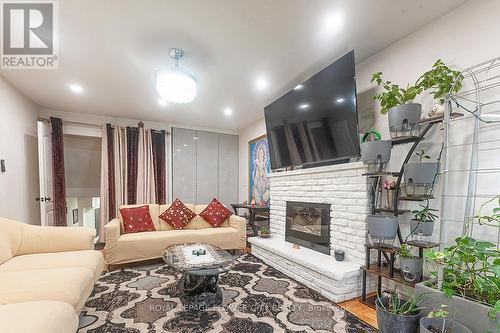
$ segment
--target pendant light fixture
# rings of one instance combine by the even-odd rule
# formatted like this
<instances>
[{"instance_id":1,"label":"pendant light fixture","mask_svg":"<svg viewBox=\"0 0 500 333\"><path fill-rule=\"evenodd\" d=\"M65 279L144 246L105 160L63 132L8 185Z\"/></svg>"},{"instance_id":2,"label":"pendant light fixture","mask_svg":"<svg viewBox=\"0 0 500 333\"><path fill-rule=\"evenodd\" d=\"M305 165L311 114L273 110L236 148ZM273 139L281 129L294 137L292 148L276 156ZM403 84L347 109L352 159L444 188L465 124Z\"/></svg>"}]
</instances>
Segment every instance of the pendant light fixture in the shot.
<instances>
[{"instance_id":1,"label":"pendant light fixture","mask_svg":"<svg viewBox=\"0 0 500 333\"><path fill-rule=\"evenodd\" d=\"M156 71L156 87L160 97L168 102L175 103L189 103L193 101L197 95L197 78L192 72L179 65L179 62L185 53L182 50L177 48L173 48L169 50L170 56L174 59L175 63L173 67L164 69L160 69Z\"/></svg>"}]
</instances>

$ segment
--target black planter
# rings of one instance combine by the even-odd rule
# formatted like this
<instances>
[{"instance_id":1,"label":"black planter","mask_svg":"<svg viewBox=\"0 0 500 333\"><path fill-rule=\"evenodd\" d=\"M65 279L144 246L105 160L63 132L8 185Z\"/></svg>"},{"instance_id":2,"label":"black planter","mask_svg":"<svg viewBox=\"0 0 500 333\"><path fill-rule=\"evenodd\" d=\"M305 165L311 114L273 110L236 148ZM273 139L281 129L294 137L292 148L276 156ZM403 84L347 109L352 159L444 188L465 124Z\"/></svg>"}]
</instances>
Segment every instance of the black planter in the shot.
<instances>
[{"instance_id":1,"label":"black planter","mask_svg":"<svg viewBox=\"0 0 500 333\"><path fill-rule=\"evenodd\" d=\"M377 319L380 333L417 333L418 327L419 327L420 311L416 314L407 316L396 315L384 310L379 304L380 298L376 302L376 307ZM385 306L387 303L387 299L383 300Z\"/></svg>"},{"instance_id":2,"label":"black planter","mask_svg":"<svg viewBox=\"0 0 500 333\"><path fill-rule=\"evenodd\" d=\"M345 252L342 250L335 250L334 253L335 259L338 261L343 261L345 258Z\"/></svg>"}]
</instances>

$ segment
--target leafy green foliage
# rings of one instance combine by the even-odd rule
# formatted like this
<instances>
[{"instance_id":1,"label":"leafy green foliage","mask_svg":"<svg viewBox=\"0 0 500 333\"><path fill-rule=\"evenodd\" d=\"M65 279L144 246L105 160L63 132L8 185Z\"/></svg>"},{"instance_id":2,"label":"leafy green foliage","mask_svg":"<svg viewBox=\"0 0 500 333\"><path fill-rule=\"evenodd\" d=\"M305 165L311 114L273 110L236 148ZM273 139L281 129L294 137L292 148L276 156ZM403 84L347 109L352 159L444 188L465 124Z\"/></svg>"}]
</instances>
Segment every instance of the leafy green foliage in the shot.
<instances>
[{"instance_id":1,"label":"leafy green foliage","mask_svg":"<svg viewBox=\"0 0 500 333\"><path fill-rule=\"evenodd\" d=\"M428 199L426 205L420 205L421 209L417 210L414 210L410 213L414 214L414 219L421 222L434 222L438 217L439 216L435 214L432 212L437 212L438 210L430 208L429 205L429 201Z\"/></svg>"},{"instance_id":2,"label":"leafy green foliage","mask_svg":"<svg viewBox=\"0 0 500 333\"><path fill-rule=\"evenodd\" d=\"M500 299L500 250L497 249L496 245L490 242L479 241L470 237L464 236L455 239L456 244L440 252L434 250L430 250L425 253L425 259L429 262L434 264L434 270L430 272L433 276L438 277L438 269L443 268L442 285L442 290L446 295L451 297L455 295L472 299L478 302L496 306L496 302Z\"/></svg>"},{"instance_id":3,"label":"leafy green foliage","mask_svg":"<svg viewBox=\"0 0 500 333\"><path fill-rule=\"evenodd\" d=\"M262 234L269 234L270 232L268 228L266 227L260 227L259 232Z\"/></svg>"},{"instance_id":4,"label":"leafy green foliage","mask_svg":"<svg viewBox=\"0 0 500 333\"><path fill-rule=\"evenodd\" d=\"M453 70L446 66L442 60L438 59L432 67L432 69L424 73L417 81L416 86L420 87L424 90L434 89L431 93L435 99L440 99L450 94L455 93L461 90L464 77L460 71Z\"/></svg>"},{"instance_id":5,"label":"leafy green foliage","mask_svg":"<svg viewBox=\"0 0 500 333\"><path fill-rule=\"evenodd\" d=\"M412 247L405 243L403 243L400 248L398 252L398 254L400 257L407 258L414 258L413 252L412 251Z\"/></svg>"},{"instance_id":6,"label":"leafy green foliage","mask_svg":"<svg viewBox=\"0 0 500 333\"><path fill-rule=\"evenodd\" d=\"M393 107L409 103L413 101L421 92L432 89L431 93L435 99L441 100L449 94L456 93L461 90L464 77L460 71L455 71L446 66L442 60L438 59L429 71L425 72L413 85L408 84L405 89L389 81L383 81L383 72L377 72L372 74L371 82L375 82L378 86L382 87L385 91L375 94L373 98L381 103L381 113L385 114Z\"/></svg>"},{"instance_id":7,"label":"leafy green foliage","mask_svg":"<svg viewBox=\"0 0 500 333\"><path fill-rule=\"evenodd\" d=\"M417 314L426 307L419 307L418 304L425 296L425 294L423 294L418 297L411 295L407 300L401 299L397 292L397 287L391 292L389 297L377 295L376 304L384 310L393 314L401 316L408 316Z\"/></svg>"},{"instance_id":8,"label":"leafy green foliage","mask_svg":"<svg viewBox=\"0 0 500 333\"><path fill-rule=\"evenodd\" d=\"M439 307L429 312L430 313L426 316L429 318L446 318L449 316L449 312L446 310L448 307L448 305L442 304Z\"/></svg>"},{"instance_id":9,"label":"leafy green foliage","mask_svg":"<svg viewBox=\"0 0 500 333\"><path fill-rule=\"evenodd\" d=\"M420 164L425 159L430 159L431 157L425 153L424 149L421 149L421 150L415 153L419 158Z\"/></svg>"},{"instance_id":10,"label":"leafy green foliage","mask_svg":"<svg viewBox=\"0 0 500 333\"><path fill-rule=\"evenodd\" d=\"M376 82L378 86L382 86L385 91L374 95L374 100L379 100L381 105L381 113L385 114L393 107L409 103L413 101L417 95L418 95L424 90L420 87L415 85L413 86L407 85L407 88L402 88L398 85L394 84L390 81L383 81L382 77L383 73L378 71L377 73L373 73L372 77L371 82Z\"/></svg>"},{"instance_id":11,"label":"leafy green foliage","mask_svg":"<svg viewBox=\"0 0 500 333\"><path fill-rule=\"evenodd\" d=\"M484 225L488 225L498 227L500 227L500 195L487 201L481 205L479 209L478 214L470 218L470 221L477 220L479 224ZM497 202L498 206L492 209L492 213L489 215L481 215L481 211L483 210L484 206L494 201Z\"/></svg>"}]
</instances>

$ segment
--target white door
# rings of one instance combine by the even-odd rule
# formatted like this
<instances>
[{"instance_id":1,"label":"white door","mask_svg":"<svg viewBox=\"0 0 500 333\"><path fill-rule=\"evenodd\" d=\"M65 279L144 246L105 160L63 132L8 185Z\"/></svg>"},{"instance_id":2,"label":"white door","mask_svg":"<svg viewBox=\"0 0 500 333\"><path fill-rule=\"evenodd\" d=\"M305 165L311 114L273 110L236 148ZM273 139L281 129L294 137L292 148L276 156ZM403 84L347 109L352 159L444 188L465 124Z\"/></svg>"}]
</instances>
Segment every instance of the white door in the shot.
<instances>
[{"instance_id":1,"label":"white door","mask_svg":"<svg viewBox=\"0 0 500 333\"><path fill-rule=\"evenodd\" d=\"M50 124L39 120L37 126L38 132L38 144L39 166L39 170L40 192L39 197L36 198L40 205L41 225L44 226L53 226L53 205L52 200L53 196L52 169L51 135Z\"/></svg>"}]
</instances>

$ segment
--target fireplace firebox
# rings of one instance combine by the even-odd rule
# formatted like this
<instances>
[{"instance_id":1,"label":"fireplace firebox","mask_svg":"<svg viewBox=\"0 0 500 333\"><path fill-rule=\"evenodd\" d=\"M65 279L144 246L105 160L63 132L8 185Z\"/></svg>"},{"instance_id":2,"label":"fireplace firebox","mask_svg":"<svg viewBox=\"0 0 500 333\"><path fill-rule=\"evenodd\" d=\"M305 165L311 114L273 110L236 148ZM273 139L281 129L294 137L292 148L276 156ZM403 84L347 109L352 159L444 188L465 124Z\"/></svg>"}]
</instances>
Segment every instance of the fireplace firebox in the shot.
<instances>
[{"instance_id":1,"label":"fireplace firebox","mask_svg":"<svg viewBox=\"0 0 500 333\"><path fill-rule=\"evenodd\" d=\"M286 201L286 218L285 241L298 244L316 251L330 255L330 215L331 205L328 204Z\"/></svg>"}]
</instances>

